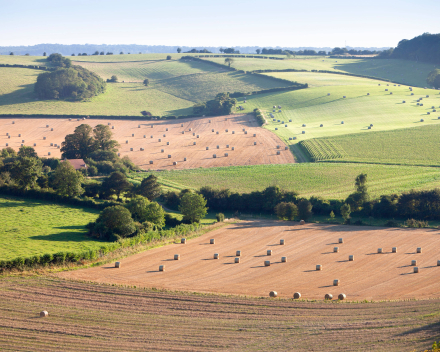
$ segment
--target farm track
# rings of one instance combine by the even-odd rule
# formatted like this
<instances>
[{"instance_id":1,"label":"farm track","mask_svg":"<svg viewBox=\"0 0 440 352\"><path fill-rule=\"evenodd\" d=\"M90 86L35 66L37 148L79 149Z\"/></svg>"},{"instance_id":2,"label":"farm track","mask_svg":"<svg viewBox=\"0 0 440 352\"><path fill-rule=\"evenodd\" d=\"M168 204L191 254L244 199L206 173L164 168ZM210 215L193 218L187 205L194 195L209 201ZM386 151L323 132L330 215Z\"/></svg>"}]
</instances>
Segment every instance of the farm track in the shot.
<instances>
[{"instance_id":1,"label":"farm track","mask_svg":"<svg viewBox=\"0 0 440 352\"><path fill-rule=\"evenodd\" d=\"M0 280L0 344L2 351L135 351L144 350L167 351L251 351L260 350L283 351L289 350L302 351L324 350L329 351L407 351L426 348L438 337L438 312L440 308L440 300L375 303L345 304L263 299L154 291L78 282L46 277L6 278ZM44 309L48 310L49 318L38 318L38 312Z\"/></svg>"},{"instance_id":2,"label":"farm track","mask_svg":"<svg viewBox=\"0 0 440 352\"><path fill-rule=\"evenodd\" d=\"M274 133L259 127L252 115L230 115L208 118L155 121L117 120L99 120L55 119L0 119L0 130L4 132L0 137L0 148L4 148L6 143L17 151L21 144L34 147L40 157L53 157L61 158L61 151L54 146L50 147L50 143L61 145L67 134L73 133L74 129L81 124L86 123L93 127L99 124L110 124L114 127L113 136L120 144L119 151L121 157L128 156L137 165L144 169L166 170L181 169L192 169L202 167L212 167L246 165L277 164L294 163L295 159L289 150L284 150L285 145ZM281 155L276 155L277 145L282 146ZM242 132L243 127L249 134ZM11 134L10 139L5 133ZM139 151L142 147L146 151ZM227 152L229 157L224 157ZM153 160L153 164L148 163ZM177 165L172 164L177 161Z\"/></svg>"}]
</instances>

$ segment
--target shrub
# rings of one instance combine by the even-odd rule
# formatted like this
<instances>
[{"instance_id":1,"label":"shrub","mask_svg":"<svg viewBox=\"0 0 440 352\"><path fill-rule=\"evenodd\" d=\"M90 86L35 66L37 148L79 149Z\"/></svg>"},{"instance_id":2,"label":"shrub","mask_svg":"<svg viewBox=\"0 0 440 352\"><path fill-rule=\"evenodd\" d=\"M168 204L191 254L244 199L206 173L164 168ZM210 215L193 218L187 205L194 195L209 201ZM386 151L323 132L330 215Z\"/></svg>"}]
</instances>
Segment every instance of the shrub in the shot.
<instances>
[{"instance_id":1,"label":"shrub","mask_svg":"<svg viewBox=\"0 0 440 352\"><path fill-rule=\"evenodd\" d=\"M216 213L216 218L217 222L223 222L225 218L225 215L222 213L218 213L217 215Z\"/></svg>"},{"instance_id":2,"label":"shrub","mask_svg":"<svg viewBox=\"0 0 440 352\"><path fill-rule=\"evenodd\" d=\"M429 227L428 222L426 221L417 220L413 219L407 219L409 220L405 221L405 225L410 228L422 228Z\"/></svg>"},{"instance_id":3,"label":"shrub","mask_svg":"<svg viewBox=\"0 0 440 352\"><path fill-rule=\"evenodd\" d=\"M166 60L171 60L172 56L171 58L171 55L167 55Z\"/></svg>"}]
</instances>

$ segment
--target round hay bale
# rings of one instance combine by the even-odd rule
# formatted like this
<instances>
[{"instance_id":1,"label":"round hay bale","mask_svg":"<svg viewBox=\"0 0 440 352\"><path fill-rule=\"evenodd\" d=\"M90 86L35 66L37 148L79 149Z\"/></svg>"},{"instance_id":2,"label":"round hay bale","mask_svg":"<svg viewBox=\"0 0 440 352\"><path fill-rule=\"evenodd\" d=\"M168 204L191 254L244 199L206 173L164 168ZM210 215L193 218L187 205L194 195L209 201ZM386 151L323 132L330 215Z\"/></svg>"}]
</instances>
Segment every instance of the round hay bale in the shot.
<instances>
[{"instance_id":1,"label":"round hay bale","mask_svg":"<svg viewBox=\"0 0 440 352\"><path fill-rule=\"evenodd\" d=\"M412 97L414 94L415 93L411 93Z\"/></svg>"},{"instance_id":2,"label":"round hay bale","mask_svg":"<svg viewBox=\"0 0 440 352\"><path fill-rule=\"evenodd\" d=\"M302 130L302 134L305 134L307 132L303 131Z\"/></svg>"},{"instance_id":3,"label":"round hay bale","mask_svg":"<svg viewBox=\"0 0 440 352\"><path fill-rule=\"evenodd\" d=\"M159 137L158 142L161 142L161 139ZM128 144L128 141L127 142Z\"/></svg>"},{"instance_id":4,"label":"round hay bale","mask_svg":"<svg viewBox=\"0 0 440 352\"><path fill-rule=\"evenodd\" d=\"M133 148L130 148L130 151L133 151Z\"/></svg>"},{"instance_id":5,"label":"round hay bale","mask_svg":"<svg viewBox=\"0 0 440 352\"><path fill-rule=\"evenodd\" d=\"M211 123L211 120L209 120L209 123Z\"/></svg>"},{"instance_id":6,"label":"round hay bale","mask_svg":"<svg viewBox=\"0 0 440 352\"><path fill-rule=\"evenodd\" d=\"M163 134L163 137L166 137L166 134Z\"/></svg>"},{"instance_id":7,"label":"round hay bale","mask_svg":"<svg viewBox=\"0 0 440 352\"><path fill-rule=\"evenodd\" d=\"M219 259L219 254L217 253L215 253L213 258L215 259Z\"/></svg>"},{"instance_id":8,"label":"round hay bale","mask_svg":"<svg viewBox=\"0 0 440 352\"><path fill-rule=\"evenodd\" d=\"M349 255L349 261L354 261L354 255Z\"/></svg>"},{"instance_id":9,"label":"round hay bale","mask_svg":"<svg viewBox=\"0 0 440 352\"><path fill-rule=\"evenodd\" d=\"M411 266L416 266L417 264L417 260L412 260L411 262Z\"/></svg>"},{"instance_id":10,"label":"round hay bale","mask_svg":"<svg viewBox=\"0 0 440 352\"><path fill-rule=\"evenodd\" d=\"M174 161L173 164L175 166L178 164L177 161Z\"/></svg>"},{"instance_id":11,"label":"round hay bale","mask_svg":"<svg viewBox=\"0 0 440 352\"><path fill-rule=\"evenodd\" d=\"M280 151L277 151L276 153L277 155L281 155Z\"/></svg>"},{"instance_id":12,"label":"round hay bale","mask_svg":"<svg viewBox=\"0 0 440 352\"><path fill-rule=\"evenodd\" d=\"M236 255L237 257L241 256L241 251L239 250L236 251Z\"/></svg>"},{"instance_id":13,"label":"round hay bale","mask_svg":"<svg viewBox=\"0 0 440 352\"><path fill-rule=\"evenodd\" d=\"M215 239L210 239L210 244L215 244Z\"/></svg>"},{"instance_id":14,"label":"round hay bale","mask_svg":"<svg viewBox=\"0 0 440 352\"><path fill-rule=\"evenodd\" d=\"M200 138L198 134L196 137L196 138Z\"/></svg>"},{"instance_id":15,"label":"round hay bale","mask_svg":"<svg viewBox=\"0 0 440 352\"><path fill-rule=\"evenodd\" d=\"M164 153L164 149L161 149L161 153Z\"/></svg>"},{"instance_id":16,"label":"round hay bale","mask_svg":"<svg viewBox=\"0 0 440 352\"><path fill-rule=\"evenodd\" d=\"M405 99L403 102L402 100L402 103L406 103Z\"/></svg>"},{"instance_id":17,"label":"round hay bale","mask_svg":"<svg viewBox=\"0 0 440 352\"><path fill-rule=\"evenodd\" d=\"M341 121L341 124L344 124L344 121Z\"/></svg>"},{"instance_id":18,"label":"round hay bale","mask_svg":"<svg viewBox=\"0 0 440 352\"><path fill-rule=\"evenodd\" d=\"M115 262L115 268L120 268L121 266L121 262Z\"/></svg>"},{"instance_id":19,"label":"round hay bale","mask_svg":"<svg viewBox=\"0 0 440 352\"><path fill-rule=\"evenodd\" d=\"M327 93L327 96L330 96L330 93Z\"/></svg>"},{"instance_id":20,"label":"round hay bale","mask_svg":"<svg viewBox=\"0 0 440 352\"><path fill-rule=\"evenodd\" d=\"M212 128L212 132L215 132L214 128L213 130Z\"/></svg>"},{"instance_id":21,"label":"round hay bale","mask_svg":"<svg viewBox=\"0 0 440 352\"><path fill-rule=\"evenodd\" d=\"M234 151L235 149L235 147L232 147L231 150Z\"/></svg>"},{"instance_id":22,"label":"round hay bale","mask_svg":"<svg viewBox=\"0 0 440 352\"><path fill-rule=\"evenodd\" d=\"M187 242L186 238L181 238L181 244L186 244L186 240Z\"/></svg>"},{"instance_id":23,"label":"round hay bale","mask_svg":"<svg viewBox=\"0 0 440 352\"><path fill-rule=\"evenodd\" d=\"M254 142L253 145L257 145L257 142Z\"/></svg>"},{"instance_id":24,"label":"round hay bale","mask_svg":"<svg viewBox=\"0 0 440 352\"><path fill-rule=\"evenodd\" d=\"M271 264L269 260L265 260L267 261L264 261L264 266L270 266L270 264Z\"/></svg>"},{"instance_id":25,"label":"round hay bale","mask_svg":"<svg viewBox=\"0 0 440 352\"><path fill-rule=\"evenodd\" d=\"M49 125L46 125L46 128L49 128Z\"/></svg>"},{"instance_id":26,"label":"round hay bale","mask_svg":"<svg viewBox=\"0 0 440 352\"><path fill-rule=\"evenodd\" d=\"M228 157L228 153L225 153L224 156L227 157Z\"/></svg>"},{"instance_id":27,"label":"round hay bale","mask_svg":"<svg viewBox=\"0 0 440 352\"><path fill-rule=\"evenodd\" d=\"M143 135L143 138L146 138L146 135Z\"/></svg>"},{"instance_id":28,"label":"round hay bale","mask_svg":"<svg viewBox=\"0 0 440 352\"><path fill-rule=\"evenodd\" d=\"M277 126L275 129L276 130L278 130Z\"/></svg>"},{"instance_id":29,"label":"round hay bale","mask_svg":"<svg viewBox=\"0 0 440 352\"><path fill-rule=\"evenodd\" d=\"M184 127L182 122L181 127Z\"/></svg>"},{"instance_id":30,"label":"round hay bale","mask_svg":"<svg viewBox=\"0 0 440 352\"><path fill-rule=\"evenodd\" d=\"M320 264L316 265L316 271L322 271L323 268L322 265L318 265Z\"/></svg>"},{"instance_id":31,"label":"round hay bale","mask_svg":"<svg viewBox=\"0 0 440 352\"><path fill-rule=\"evenodd\" d=\"M51 128L51 132L52 131L55 129Z\"/></svg>"},{"instance_id":32,"label":"round hay bale","mask_svg":"<svg viewBox=\"0 0 440 352\"><path fill-rule=\"evenodd\" d=\"M160 265L159 267L159 271L165 271L165 265Z\"/></svg>"},{"instance_id":33,"label":"round hay bale","mask_svg":"<svg viewBox=\"0 0 440 352\"><path fill-rule=\"evenodd\" d=\"M256 137L256 134L253 134L253 137Z\"/></svg>"},{"instance_id":34,"label":"round hay bale","mask_svg":"<svg viewBox=\"0 0 440 352\"><path fill-rule=\"evenodd\" d=\"M377 253L380 253L378 254L383 253L383 249L382 248L378 248Z\"/></svg>"},{"instance_id":35,"label":"round hay bale","mask_svg":"<svg viewBox=\"0 0 440 352\"><path fill-rule=\"evenodd\" d=\"M169 155L168 154L168 158L171 158L173 156Z\"/></svg>"},{"instance_id":36,"label":"round hay bale","mask_svg":"<svg viewBox=\"0 0 440 352\"><path fill-rule=\"evenodd\" d=\"M166 142L166 145L170 145L170 142Z\"/></svg>"},{"instance_id":37,"label":"round hay bale","mask_svg":"<svg viewBox=\"0 0 440 352\"><path fill-rule=\"evenodd\" d=\"M189 128L190 133L192 130L192 128Z\"/></svg>"},{"instance_id":38,"label":"round hay bale","mask_svg":"<svg viewBox=\"0 0 440 352\"><path fill-rule=\"evenodd\" d=\"M226 148L229 148L229 145L226 145Z\"/></svg>"},{"instance_id":39,"label":"round hay bale","mask_svg":"<svg viewBox=\"0 0 440 352\"><path fill-rule=\"evenodd\" d=\"M430 115L430 112L427 112L427 115Z\"/></svg>"},{"instance_id":40,"label":"round hay bale","mask_svg":"<svg viewBox=\"0 0 440 352\"><path fill-rule=\"evenodd\" d=\"M300 220L299 224L301 225L305 225L305 221L304 220Z\"/></svg>"},{"instance_id":41,"label":"round hay bale","mask_svg":"<svg viewBox=\"0 0 440 352\"><path fill-rule=\"evenodd\" d=\"M417 248L417 253L422 253L422 248L420 247Z\"/></svg>"},{"instance_id":42,"label":"round hay bale","mask_svg":"<svg viewBox=\"0 0 440 352\"><path fill-rule=\"evenodd\" d=\"M149 164L153 164L153 161L151 160L150 159Z\"/></svg>"},{"instance_id":43,"label":"round hay bale","mask_svg":"<svg viewBox=\"0 0 440 352\"><path fill-rule=\"evenodd\" d=\"M280 239L280 245L285 245L285 240L284 239Z\"/></svg>"},{"instance_id":44,"label":"round hay bale","mask_svg":"<svg viewBox=\"0 0 440 352\"><path fill-rule=\"evenodd\" d=\"M6 147L10 146L8 144L8 143L6 143Z\"/></svg>"},{"instance_id":45,"label":"round hay bale","mask_svg":"<svg viewBox=\"0 0 440 352\"><path fill-rule=\"evenodd\" d=\"M219 132L219 131L217 131L216 133L218 136Z\"/></svg>"},{"instance_id":46,"label":"round hay bale","mask_svg":"<svg viewBox=\"0 0 440 352\"><path fill-rule=\"evenodd\" d=\"M51 154L51 152L48 152L49 157Z\"/></svg>"},{"instance_id":47,"label":"round hay bale","mask_svg":"<svg viewBox=\"0 0 440 352\"><path fill-rule=\"evenodd\" d=\"M394 92L390 92L390 95L394 94L392 93Z\"/></svg>"},{"instance_id":48,"label":"round hay bale","mask_svg":"<svg viewBox=\"0 0 440 352\"><path fill-rule=\"evenodd\" d=\"M206 150L209 150L209 147L206 147Z\"/></svg>"},{"instance_id":49,"label":"round hay bale","mask_svg":"<svg viewBox=\"0 0 440 352\"><path fill-rule=\"evenodd\" d=\"M333 281L333 286L339 286L340 281L338 280L340 279L336 279L334 280Z\"/></svg>"},{"instance_id":50,"label":"round hay bale","mask_svg":"<svg viewBox=\"0 0 440 352\"><path fill-rule=\"evenodd\" d=\"M437 266L440 266L440 260L437 260Z\"/></svg>"},{"instance_id":51,"label":"round hay bale","mask_svg":"<svg viewBox=\"0 0 440 352\"><path fill-rule=\"evenodd\" d=\"M44 310L40 312L40 317L48 317L48 315L49 315L47 311Z\"/></svg>"},{"instance_id":52,"label":"round hay bale","mask_svg":"<svg viewBox=\"0 0 440 352\"><path fill-rule=\"evenodd\" d=\"M269 295L269 296L273 298L277 297L277 292L275 291L271 291Z\"/></svg>"},{"instance_id":53,"label":"round hay bale","mask_svg":"<svg viewBox=\"0 0 440 352\"><path fill-rule=\"evenodd\" d=\"M280 145L277 145L276 148L279 149L280 149Z\"/></svg>"},{"instance_id":54,"label":"round hay bale","mask_svg":"<svg viewBox=\"0 0 440 352\"><path fill-rule=\"evenodd\" d=\"M338 295L338 299L341 300L345 300L346 299L346 295L342 293Z\"/></svg>"},{"instance_id":55,"label":"round hay bale","mask_svg":"<svg viewBox=\"0 0 440 352\"><path fill-rule=\"evenodd\" d=\"M54 144L52 143L50 143L50 146L54 146Z\"/></svg>"},{"instance_id":56,"label":"round hay bale","mask_svg":"<svg viewBox=\"0 0 440 352\"><path fill-rule=\"evenodd\" d=\"M320 127L323 127L323 124L320 124Z\"/></svg>"},{"instance_id":57,"label":"round hay bale","mask_svg":"<svg viewBox=\"0 0 440 352\"><path fill-rule=\"evenodd\" d=\"M184 161L187 161L187 158L185 156Z\"/></svg>"},{"instance_id":58,"label":"round hay bale","mask_svg":"<svg viewBox=\"0 0 440 352\"><path fill-rule=\"evenodd\" d=\"M220 146L218 145L215 147L218 149L220 149Z\"/></svg>"},{"instance_id":59,"label":"round hay bale","mask_svg":"<svg viewBox=\"0 0 440 352\"><path fill-rule=\"evenodd\" d=\"M346 98L346 96L343 96L343 98Z\"/></svg>"},{"instance_id":60,"label":"round hay bale","mask_svg":"<svg viewBox=\"0 0 440 352\"><path fill-rule=\"evenodd\" d=\"M302 127L306 127L306 124L302 124Z\"/></svg>"},{"instance_id":61,"label":"round hay bale","mask_svg":"<svg viewBox=\"0 0 440 352\"><path fill-rule=\"evenodd\" d=\"M393 247L392 249L392 253L397 253L397 247Z\"/></svg>"},{"instance_id":62,"label":"round hay bale","mask_svg":"<svg viewBox=\"0 0 440 352\"><path fill-rule=\"evenodd\" d=\"M133 137L136 135L132 134L132 138Z\"/></svg>"},{"instance_id":63,"label":"round hay bale","mask_svg":"<svg viewBox=\"0 0 440 352\"><path fill-rule=\"evenodd\" d=\"M175 254L174 256L174 260L180 260L180 255L179 254Z\"/></svg>"},{"instance_id":64,"label":"round hay bale","mask_svg":"<svg viewBox=\"0 0 440 352\"><path fill-rule=\"evenodd\" d=\"M339 251L339 247L334 247L333 250L334 253L338 253Z\"/></svg>"},{"instance_id":65,"label":"round hay bale","mask_svg":"<svg viewBox=\"0 0 440 352\"><path fill-rule=\"evenodd\" d=\"M414 267L413 270L414 273L419 273L419 268L418 267Z\"/></svg>"},{"instance_id":66,"label":"round hay bale","mask_svg":"<svg viewBox=\"0 0 440 352\"><path fill-rule=\"evenodd\" d=\"M18 134L18 137L21 137L21 134Z\"/></svg>"},{"instance_id":67,"label":"round hay bale","mask_svg":"<svg viewBox=\"0 0 440 352\"><path fill-rule=\"evenodd\" d=\"M272 250L267 250L267 256L271 256L272 254Z\"/></svg>"},{"instance_id":68,"label":"round hay bale","mask_svg":"<svg viewBox=\"0 0 440 352\"><path fill-rule=\"evenodd\" d=\"M33 144L34 148L37 144L35 143Z\"/></svg>"},{"instance_id":69,"label":"round hay bale","mask_svg":"<svg viewBox=\"0 0 440 352\"><path fill-rule=\"evenodd\" d=\"M301 298L301 294L299 292L295 292L293 296L294 299L298 299Z\"/></svg>"},{"instance_id":70,"label":"round hay bale","mask_svg":"<svg viewBox=\"0 0 440 352\"><path fill-rule=\"evenodd\" d=\"M324 298L326 299L324 300L332 300L333 299L333 295L329 293L327 293Z\"/></svg>"},{"instance_id":71,"label":"round hay bale","mask_svg":"<svg viewBox=\"0 0 440 352\"><path fill-rule=\"evenodd\" d=\"M371 93L367 93L368 97L370 94Z\"/></svg>"},{"instance_id":72,"label":"round hay bale","mask_svg":"<svg viewBox=\"0 0 440 352\"><path fill-rule=\"evenodd\" d=\"M150 137L152 140L153 136L153 135L151 135Z\"/></svg>"},{"instance_id":73,"label":"round hay bale","mask_svg":"<svg viewBox=\"0 0 440 352\"><path fill-rule=\"evenodd\" d=\"M216 154L213 154L213 158L216 158Z\"/></svg>"},{"instance_id":74,"label":"round hay bale","mask_svg":"<svg viewBox=\"0 0 440 352\"><path fill-rule=\"evenodd\" d=\"M343 238L339 238L338 241L338 243L344 243Z\"/></svg>"},{"instance_id":75,"label":"round hay bale","mask_svg":"<svg viewBox=\"0 0 440 352\"><path fill-rule=\"evenodd\" d=\"M246 132L243 134L247 135L248 131L244 131Z\"/></svg>"},{"instance_id":76,"label":"round hay bale","mask_svg":"<svg viewBox=\"0 0 440 352\"><path fill-rule=\"evenodd\" d=\"M235 131L232 131L232 134L235 134Z\"/></svg>"},{"instance_id":77,"label":"round hay bale","mask_svg":"<svg viewBox=\"0 0 440 352\"><path fill-rule=\"evenodd\" d=\"M196 145L196 142L194 140L193 145Z\"/></svg>"},{"instance_id":78,"label":"round hay bale","mask_svg":"<svg viewBox=\"0 0 440 352\"><path fill-rule=\"evenodd\" d=\"M287 263L287 257L283 256L282 258L281 256L281 262L285 263L286 261Z\"/></svg>"},{"instance_id":79,"label":"round hay bale","mask_svg":"<svg viewBox=\"0 0 440 352\"><path fill-rule=\"evenodd\" d=\"M236 257L234 262L236 263L240 263L240 258L238 257Z\"/></svg>"}]
</instances>

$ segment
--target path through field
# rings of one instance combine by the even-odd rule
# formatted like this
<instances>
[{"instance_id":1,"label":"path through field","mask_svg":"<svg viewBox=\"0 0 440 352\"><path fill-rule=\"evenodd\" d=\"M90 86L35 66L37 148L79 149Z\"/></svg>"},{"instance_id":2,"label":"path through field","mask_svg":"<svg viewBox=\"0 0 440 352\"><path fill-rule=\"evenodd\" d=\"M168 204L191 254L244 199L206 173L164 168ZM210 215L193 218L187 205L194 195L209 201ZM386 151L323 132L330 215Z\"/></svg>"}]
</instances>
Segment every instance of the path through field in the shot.
<instances>
[{"instance_id":1,"label":"path through field","mask_svg":"<svg viewBox=\"0 0 440 352\"><path fill-rule=\"evenodd\" d=\"M161 288L175 290L259 296L267 297L272 290L277 291L280 297L292 297L294 292L300 292L304 299L323 299L327 292L336 297L341 293L346 293L348 300L380 300L440 298L440 266L436 265L440 257L440 231L431 229L408 229L356 226L309 224L301 226L296 223L273 221L243 221L211 232L182 244L178 243L151 250L123 259L121 269L115 269L113 263L88 269L59 273L61 277L98 282ZM237 249L241 251L240 264L234 264ZM418 274L413 273L412 260L417 260ZM332 286L335 279L340 279L340 286ZM219 260L212 259L215 252L221 256ZM165 265L165 272L159 272L159 265ZM315 271L318 264L323 266L323 271ZM180 254L180 260L173 260L175 254ZM266 260L270 260L271 266L263 266ZM422 247L422 253L416 254L417 247ZM287 257L287 263L280 262L283 256ZM339 247L339 253L333 253L334 247ZM378 248L383 248L383 254L377 254ZM284 239L286 244L280 246L280 239ZM338 244L338 238L343 238L344 243ZM266 250L272 250L273 254L269 257ZM392 253L392 247L397 247L397 253ZM349 255L354 255L354 261L349 261ZM215 244L210 244L210 238L215 239Z\"/></svg>"}]
</instances>

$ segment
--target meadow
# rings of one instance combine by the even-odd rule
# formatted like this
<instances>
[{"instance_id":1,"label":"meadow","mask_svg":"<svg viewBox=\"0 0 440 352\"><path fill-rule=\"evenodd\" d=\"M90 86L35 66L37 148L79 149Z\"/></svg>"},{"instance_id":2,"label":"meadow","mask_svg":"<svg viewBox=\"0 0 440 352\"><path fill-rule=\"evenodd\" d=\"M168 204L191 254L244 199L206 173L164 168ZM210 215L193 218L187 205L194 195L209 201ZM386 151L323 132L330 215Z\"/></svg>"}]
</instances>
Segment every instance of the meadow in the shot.
<instances>
[{"instance_id":1,"label":"meadow","mask_svg":"<svg viewBox=\"0 0 440 352\"><path fill-rule=\"evenodd\" d=\"M154 171L147 173L129 175L135 180L140 180L150 174L157 176L162 187L166 190L198 189L204 186L211 186L218 189L227 188L236 192L250 192L263 189L267 187L277 185L282 189L296 191L303 197L318 196L328 199L344 199L354 191L354 180L357 175L365 172L368 176L368 191L374 198L384 194L399 193L413 189L431 189L440 186L440 174L438 168L428 167L395 166L353 163L300 163L298 164L241 166L173 171Z\"/></svg>"},{"instance_id":2,"label":"meadow","mask_svg":"<svg viewBox=\"0 0 440 352\"><path fill-rule=\"evenodd\" d=\"M95 240L87 236L85 225L90 222L95 220L99 214L97 210L59 205L53 203L13 197L0 197L0 221L2 225L0 229L0 260L9 260L18 257L31 257L36 255L49 254L60 252L76 252L98 248L102 245L101 241Z\"/></svg>"}]
</instances>

